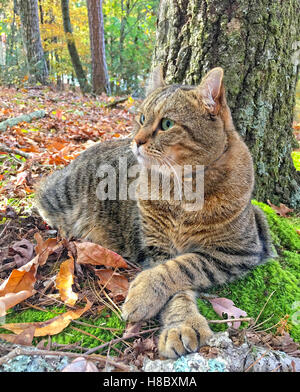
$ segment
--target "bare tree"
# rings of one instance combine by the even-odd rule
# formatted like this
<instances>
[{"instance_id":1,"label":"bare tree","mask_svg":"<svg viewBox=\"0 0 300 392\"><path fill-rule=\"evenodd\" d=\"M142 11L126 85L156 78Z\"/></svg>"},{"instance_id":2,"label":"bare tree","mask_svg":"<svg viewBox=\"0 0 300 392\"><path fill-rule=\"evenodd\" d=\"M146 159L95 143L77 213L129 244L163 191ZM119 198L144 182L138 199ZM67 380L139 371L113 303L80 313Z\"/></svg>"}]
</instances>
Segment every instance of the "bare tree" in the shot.
<instances>
[{"instance_id":1,"label":"bare tree","mask_svg":"<svg viewBox=\"0 0 300 392\"><path fill-rule=\"evenodd\" d=\"M80 87L81 91L84 93L89 92L91 89L89 85L84 71L80 60L73 35L73 31L70 18L69 7L69 0L61 0L61 6L63 18L63 22L64 30L66 37L68 49L71 59Z\"/></svg>"},{"instance_id":2,"label":"bare tree","mask_svg":"<svg viewBox=\"0 0 300 392\"><path fill-rule=\"evenodd\" d=\"M30 82L39 82L43 84L47 84L48 74L48 70L44 55L44 52L42 46L39 25L38 0L22 0L18 2L22 27L22 31L24 43L26 50L27 59L30 77Z\"/></svg>"},{"instance_id":3,"label":"bare tree","mask_svg":"<svg viewBox=\"0 0 300 392\"><path fill-rule=\"evenodd\" d=\"M92 89L95 94L100 94L103 92L110 93L110 89L105 53L104 28L102 8L102 0L87 0L88 14L89 24L90 38L90 42L92 62Z\"/></svg>"}]
</instances>

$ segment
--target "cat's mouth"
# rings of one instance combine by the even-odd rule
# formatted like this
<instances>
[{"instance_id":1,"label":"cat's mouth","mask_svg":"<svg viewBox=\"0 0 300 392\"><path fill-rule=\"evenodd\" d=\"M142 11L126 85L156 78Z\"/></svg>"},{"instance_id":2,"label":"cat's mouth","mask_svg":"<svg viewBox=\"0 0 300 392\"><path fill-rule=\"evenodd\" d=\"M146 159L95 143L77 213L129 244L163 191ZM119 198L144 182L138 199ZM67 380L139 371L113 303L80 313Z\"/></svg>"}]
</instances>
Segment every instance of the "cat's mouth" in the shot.
<instances>
[{"instance_id":1,"label":"cat's mouth","mask_svg":"<svg viewBox=\"0 0 300 392\"><path fill-rule=\"evenodd\" d=\"M162 161L157 158L152 156L145 150L144 146L137 147L137 144L134 142L132 142L131 147L132 150L137 159L138 163L149 169L154 168L157 166L161 166L163 165Z\"/></svg>"}]
</instances>

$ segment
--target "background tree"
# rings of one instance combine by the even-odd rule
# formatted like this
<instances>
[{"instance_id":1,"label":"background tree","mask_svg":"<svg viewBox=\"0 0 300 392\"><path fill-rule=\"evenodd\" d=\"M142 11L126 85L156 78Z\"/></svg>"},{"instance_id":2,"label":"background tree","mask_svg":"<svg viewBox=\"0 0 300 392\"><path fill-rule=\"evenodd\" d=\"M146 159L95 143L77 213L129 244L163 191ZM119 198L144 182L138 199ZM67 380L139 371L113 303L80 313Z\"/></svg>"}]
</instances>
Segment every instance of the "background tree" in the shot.
<instances>
[{"instance_id":1,"label":"background tree","mask_svg":"<svg viewBox=\"0 0 300 392\"><path fill-rule=\"evenodd\" d=\"M77 78L82 92L90 92L90 87L89 85L79 57L75 42L73 35L73 31L70 18L69 7L69 0L61 0L61 6L63 18L63 24L67 42L68 49Z\"/></svg>"},{"instance_id":2,"label":"background tree","mask_svg":"<svg viewBox=\"0 0 300 392\"><path fill-rule=\"evenodd\" d=\"M95 94L100 94L103 92L109 93L110 91L109 81L106 61L105 52L104 29L102 9L102 0L87 0L88 13L90 36L90 41L92 64L92 89Z\"/></svg>"},{"instance_id":3,"label":"background tree","mask_svg":"<svg viewBox=\"0 0 300 392\"><path fill-rule=\"evenodd\" d=\"M30 74L30 79L32 82L36 81L46 85L48 76L48 70L44 55L44 52L42 47L39 24L38 0L23 0L18 2L19 7L22 26L23 39L26 50L29 74Z\"/></svg>"},{"instance_id":4,"label":"background tree","mask_svg":"<svg viewBox=\"0 0 300 392\"><path fill-rule=\"evenodd\" d=\"M277 203L282 202L294 207L300 204L300 182L291 157L292 148L296 146L291 128L295 98L295 90L299 68L300 28L300 0L288 0L284 2L264 0L257 1L247 0L178 0L161 0L158 18L156 41L153 63L163 65L164 73L168 82L198 84L205 72L218 65L225 69L225 82L229 104L237 130L242 136L252 152L256 173L255 195L260 201L270 199Z\"/></svg>"}]
</instances>

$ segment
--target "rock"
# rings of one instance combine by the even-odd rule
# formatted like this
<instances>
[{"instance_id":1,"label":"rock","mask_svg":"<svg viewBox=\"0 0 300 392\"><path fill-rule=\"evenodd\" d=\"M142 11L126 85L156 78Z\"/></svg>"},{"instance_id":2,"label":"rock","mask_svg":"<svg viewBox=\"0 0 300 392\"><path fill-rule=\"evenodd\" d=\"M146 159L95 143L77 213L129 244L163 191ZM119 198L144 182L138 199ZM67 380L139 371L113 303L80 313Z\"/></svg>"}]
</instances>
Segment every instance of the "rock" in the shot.
<instances>
[{"instance_id":1,"label":"rock","mask_svg":"<svg viewBox=\"0 0 300 392\"><path fill-rule=\"evenodd\" d=\"M262 347L252 345L247 339L240 345L235 345L229 337L228 332L215 334L208 342L206 347L200 350L202 352L187 355L181 357L176 360L152 360L145 358L142 370L146 372L242 372L246 371L257 372L268 372L272 371L283 372L287 372L300 371L300 359L292 357L280 351L269 350Z\"/></svg>"}]
</instances>

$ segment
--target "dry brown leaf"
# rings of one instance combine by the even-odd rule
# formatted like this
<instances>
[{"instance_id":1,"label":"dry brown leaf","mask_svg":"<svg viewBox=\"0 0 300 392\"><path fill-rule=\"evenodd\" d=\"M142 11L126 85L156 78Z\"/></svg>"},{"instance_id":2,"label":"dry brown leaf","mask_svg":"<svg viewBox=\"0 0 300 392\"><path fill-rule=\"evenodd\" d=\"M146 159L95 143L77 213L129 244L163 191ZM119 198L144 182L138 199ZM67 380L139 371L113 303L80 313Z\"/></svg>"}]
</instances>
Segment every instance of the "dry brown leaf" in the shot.
<instances>
[{"instance_id":1,"label":"dry brown leaf","mask_svg":"<svg viewBox=\"0 0 300 392\"><path fill-rule=\"evenodd\" d=\"M72 287L74 280L74 260L71 256L71 258L65 261L61 264L59 272L56 278L56 287L59 291L61 300L68 305L73 306L76 302L78 298L77 294L73 292Z\"/></svg>"},{"instance_id":2,"label":"dry brown leaf","mask_svg":"<svg viewBox=\"0 0 300 392\"><path fill-rule=\"evenodd\" d=\"M4 316L8 310L29 297L35 294L34 285L36 281L35 276L37 267L36 265L32 265L29 271L13 270L8 278L3 283L0 288L0 317Z\"/></svg>"},{"instance_id":3,"label":"dry brown leaf","mask_svg":"<svg viewBox=\"0 0 300 392\"><path fill-rule=\"evenodd\" d=\"M278 207L270 202L270 200L267 200L267 202L272 209L279 215L286 218L288 213L293 212L293 209L288 208L285 204L280 203L279 207Z\"/></svg>"},{"instance_id":4,"label":"dry brown leaf","mask_svg":"<svg viewBox=\"0 0 300 392\"><path fill-rule=\"evenodd\" d=\"M1 285L0 290L0 297L10 293L17 293L24 290L28 291L32 291L35 281L36 281L35 276L37 265L32 265L29 271L13 270L7 280Z\"/></svg>"},{"instance_id":5,"label":"dry brown leaf","mask_svg":"<svg viewBox=\"0 0 300 392\"><path fill-rule=\"evenodd\" d=\"M27 291L23 291L16 293L9 293L2 297L0 297L0 317L2 317L6 315L7 310L13 307L31 296L35 293L34 291L30 291L26 290Z\"/></svg>"},{"instance_id":6,"label":"dry brown leaf","mask_svg":"<svg viewBox=\"0 0 300 392\"><path fill-rule=\"evenodd\" d=\"M121 256L114 252L97 244L89 242L85 242L81 243L79 242L75 242L76 247L77 251L77 263L82 264L102 265L109 266L115 268L129 268L126 262Z\"/></svg>"},{"instance_id":7,"label":"dry brown leaf","mask_svg":"<svg viewBox=\"0 0 300 392\"><path fill-rule=\"evenodd\" d=\"M35 251L38 256L38 261L39 265L43 265L45 264L47 260L49 255L58 247L58 242L57 238L50 238L45 241L44 241L39 233L35 233L34 237L37 242L37 244L35 248Z\"/></svg>"},{"instance_id":8,"label":"dry brown leaf","mask_svg":"<svg viewBox=\"0 0 300 392\"><path fill-rule=\"evenodd\" d=\"M136 323L128 323L122 337L124 338L128 338L129 336L138 334L140 332L143 321Z\"/></svg>"},{"instance_id":9,"label":"dry brown leaf","mask_svg":"<svg viewBox=\"0 0 300 392\"><path fill-rule=\"evenodd\" d=\"M27 239L22 239L22 240L15 243L11 248L15 253L14 260L16 263L17 267L20 267L30 261L33 255L34 248L30 241L26 240Z\"/></svg>"},{"instance_id":10,"label":"dry brown leaf","mask_svg":"<svg viewBox=\"0 0 300 392\"><path fill-rule=\"evenodd\" d=\"M29 346L33 343L32 342L34 336L35 328L34 326L30 326L21 333L19 335L11 334L0 334L0 338L11 343L20 345Z\"/></svg>"},{"instance_id":11,"label":"dry brown leaf","mask_svg":"<svg viewBox=\"0 0 300 392\"><path fill-rule=\"evenodd\" d=\"M111 291L114 297L119 297L120 300L125 298L127 296L129 285L128 279L124 276L121 275L110 269L97 269L99 270L95 270L95 274L97 275L99 279L98 283L103 286L104 286Z\"/></svg>"},{"instance_id":12,"label":"dry brown leaf","mask_svg":"<svg viewBox=\"0 0 300 392\"><path fill-rule=\"evenodd\" d=\"M79 308L75 310L71 310L63 314L53 318L44 322L19 323L4 324L0 327L9 330L17 334L21 333L25 330L30 327L35 327L34 337L41 336L54 335L59 333L63 330L70 324L72 320L79 318L84 313L91 308L92 304L91 302L87 300L87 305L83 308Z\"/></svg>"}]
</instances>

